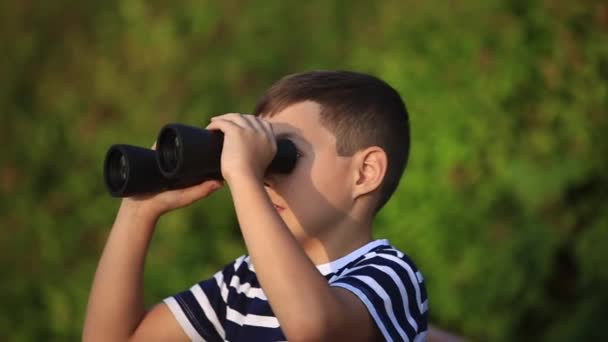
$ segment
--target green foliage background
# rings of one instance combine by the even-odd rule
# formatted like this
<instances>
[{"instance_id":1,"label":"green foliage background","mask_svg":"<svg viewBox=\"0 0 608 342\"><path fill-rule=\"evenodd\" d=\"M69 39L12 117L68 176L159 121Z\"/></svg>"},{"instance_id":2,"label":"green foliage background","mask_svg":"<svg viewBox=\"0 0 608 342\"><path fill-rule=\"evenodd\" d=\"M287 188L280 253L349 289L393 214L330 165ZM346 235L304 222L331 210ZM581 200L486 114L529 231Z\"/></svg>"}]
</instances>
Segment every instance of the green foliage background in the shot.
<instances>
[{"instance_id":1,"label":"green foliage background","mask_svg":"<svg viewBox=\"0 0 608 342\"><path fill-rule=\"evenodd\" d=\"M385 236L415 259L426 275L433 323L478 341L544 340L549 341L607 340L608 313L608 209L608 141L604 136L608 127L608 4L603 1L344 1L182 1L6 1L0 3L0 268L0 341L78 340L93 272L119 203L105 192L100 169L107 146L118 142L150 146L162 124L175 121L204 126L210 116L232 111L249 112L264 89L284 74L314 69L351 69L376 74L402 92L411 113L413 141L411 160L397 195L378 217L376 236ZM146 271L146 297L151 304L194 283L244 252L228 192L223 190L210 199L164 217L154 241Z\"/></svg>"}]
</instances>

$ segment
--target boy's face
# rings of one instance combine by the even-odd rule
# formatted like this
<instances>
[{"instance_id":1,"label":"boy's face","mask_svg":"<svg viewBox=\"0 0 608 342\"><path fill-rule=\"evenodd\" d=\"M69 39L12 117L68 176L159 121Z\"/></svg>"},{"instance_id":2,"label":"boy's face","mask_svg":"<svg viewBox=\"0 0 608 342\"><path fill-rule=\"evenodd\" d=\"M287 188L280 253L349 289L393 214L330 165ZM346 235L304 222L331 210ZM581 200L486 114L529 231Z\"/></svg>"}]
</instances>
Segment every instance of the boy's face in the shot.
<instances>
[{"instance_id":1,"label":"boy's face","mask_svg":"<svg viewBox=\"0 0 608 342\"><path fill-rule=\"evenodd\" d=\"M336 136L320 123L320 104L310 101L306 101L291 105L266 120L272 123L274 133L277 138L287 138L294 142L300 155L292 173L285 175L268 175L265 180L266 190L279 213L289 228L299 241L303 242L309 238L322 237L325 233L329 233L347 218L348 211L352 203L351 186L354 176L351 170L351 157L343 157L336 154Z\"/></svg>"}]
</instances>

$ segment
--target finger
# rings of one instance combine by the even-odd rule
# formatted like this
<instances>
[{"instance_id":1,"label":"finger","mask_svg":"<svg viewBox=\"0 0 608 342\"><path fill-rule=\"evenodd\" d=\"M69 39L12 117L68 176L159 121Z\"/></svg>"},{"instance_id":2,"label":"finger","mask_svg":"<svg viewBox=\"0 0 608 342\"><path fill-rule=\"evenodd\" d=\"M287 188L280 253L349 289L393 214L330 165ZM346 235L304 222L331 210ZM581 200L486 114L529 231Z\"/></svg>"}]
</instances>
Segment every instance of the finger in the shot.
<instances>
[{"instance_id":1,"label":"finger","mask_svg":"<svg viewBox=\"0 0 608 342\"><path fill-rule=\"evenodd\" d=\"M182 197L185 203L183 204L190 204L202 198L206 197L219 189L223 186L223 183L219 181L205 181L197 185L184 189L183 190Z\"/></svg>"},{"instance_id":2,"label":"finger","mask_svg":"<svg viewBox=\"0 0 608 342\"><path fill-rule=\"evenodd\" d=\"M260 119L262 125L264 130L269 137L274 140L276 140L273 127L271 122L268 121L263 119Z\"/></svg>"},{"instance_id":3,"label":"finger","mask_svg":"<svg viewBox=\"0 0 608 342\"><path fill-rule=\"evenodd\" d=\"M228 113L230 114L226 114L211 118L212 123L213 122L223 120L232 122L238 125L243 128L253 128L248 121L244 118L242 114L236 113Z\"/></svg>"},{"instance_id":4,"label":"finger","mask_svg":"<svg viewBox=\"0 0 608 342\"><path fill-rule=\"evenodd\" d=\"M152 150L156 150L156 145L157 145L156 141L155 141L151 148Z\"/></svg>"},{"instance_id":5,"label":"finger","mask_svg":"<svg viewBox=\"0 0 608 342\"><path fill-rule=\"evenodd\" d=\"M260 119L252 115L242 115L243 118L248 121L249 125L256 130L260 132L265 133L266 132Z\"/></svg>"},{"instance_id":6,"label":"finger","mask_svg":"<svg viewBox=\"0 0 608 342\"><path fill-rule=\"evenodd\" d=\"M270 126L270 123L266 121L259 117L252 115L245 115L244 117L251 122L251 124L255 126L256 131L264 135L267 141L269 141L273 146L273 151L276 151L276 139L274 135Z\"/></svg>"},{"instance_id":7,"label":"finger","mask_svg":"<svg viewBox=\"0 0 608 342\"><path fill-rule=\"evenodd\" d=\"M219 130L223 132L224 133L229 133L227 132L245 128L240 125L234 122L234 121L222 119L216 119L211 122L207 127L207 129L212 130Z\"/></svg>"}]
</instances>

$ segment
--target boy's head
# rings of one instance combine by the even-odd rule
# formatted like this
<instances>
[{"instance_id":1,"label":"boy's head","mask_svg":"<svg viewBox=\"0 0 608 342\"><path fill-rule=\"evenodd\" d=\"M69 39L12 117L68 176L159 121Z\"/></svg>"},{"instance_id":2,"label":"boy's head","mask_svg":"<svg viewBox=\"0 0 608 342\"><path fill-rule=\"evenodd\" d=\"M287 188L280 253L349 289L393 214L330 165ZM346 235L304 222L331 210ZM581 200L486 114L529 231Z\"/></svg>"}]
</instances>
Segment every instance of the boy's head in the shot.
<instances>
[{"instance_id":1,"label":"boy's head","mask_svg":"<svg viewBox=\"0 0 608 342\"><path fill-rule=\"evenodd\" d=\"M255 107L254 114L270 118L292 105L306 101L313 101L320 105L319 122L336 136L336 153L341 156L351 156L356 152L371 146L378 146L385 152L388 166L377 197L376 212L381 209L395 191L408 160L410 139L408 114L405 105L397 91L380 79L365 74L343 71L315 71L286 76L277 82L268 90Z\"/></svg>"}]
</instances>

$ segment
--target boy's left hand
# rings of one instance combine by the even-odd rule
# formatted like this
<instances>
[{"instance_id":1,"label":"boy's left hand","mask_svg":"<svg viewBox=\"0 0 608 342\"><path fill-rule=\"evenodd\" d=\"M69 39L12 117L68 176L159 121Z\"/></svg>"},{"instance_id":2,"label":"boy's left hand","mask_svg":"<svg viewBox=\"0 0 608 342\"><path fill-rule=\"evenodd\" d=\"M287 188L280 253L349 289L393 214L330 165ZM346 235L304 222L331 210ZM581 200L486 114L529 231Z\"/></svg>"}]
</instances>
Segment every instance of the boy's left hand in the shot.
<instances>
[{"instance_id":1,"label":"boy's left hand","mask_svg":"<svg viewBox=\"0 0 608 342\"><path fill-rule=\"evenodd\" d=\"M230 113L211 118L211 122L206 128L212 130L221 130L224 134L224 140L221 158L221 171L224 178L229 184L235 176L252 176L262 180L266 170L276 153L277 147L276 140L270 122L255 116L235 113Z\"/></svg>"}]
</instances>

